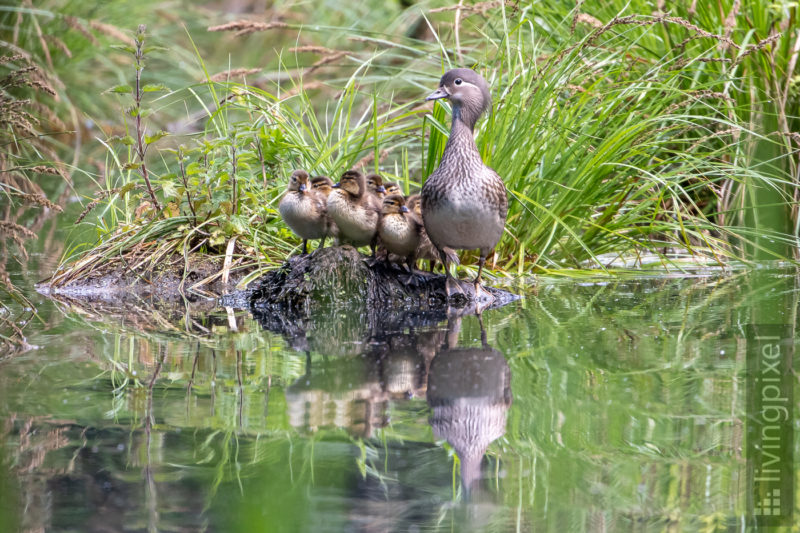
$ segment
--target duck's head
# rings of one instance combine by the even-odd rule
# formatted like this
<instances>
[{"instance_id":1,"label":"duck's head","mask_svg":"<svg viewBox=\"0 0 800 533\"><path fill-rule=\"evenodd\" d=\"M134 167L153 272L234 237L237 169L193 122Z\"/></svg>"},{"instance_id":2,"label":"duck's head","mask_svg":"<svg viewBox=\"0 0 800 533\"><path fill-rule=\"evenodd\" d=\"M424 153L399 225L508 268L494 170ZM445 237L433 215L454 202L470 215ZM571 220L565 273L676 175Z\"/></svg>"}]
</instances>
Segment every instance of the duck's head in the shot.
<instances>
[{"instance_id":1,"label":"duck's head","mask_svg":"<svg viewBox=\"0 0 800 533\"><path fill-rule=\"evenodd\" d=\"M308 181L309 175L305 170L298 169L298 170L293 171L290 177L288 185L288 191L296 191L302 192L306 190L308 185Z\"/></svg>"},{"instance_id":2,"label":"duck's head","mask_svg":"<svg viewBox=\"0 0 800 533\"><path fill-rule=\"evenodd\" d=\"M405 203L408 208L415 213L420 216L422 215L421 204L421 198L419 194L415 194L408 197Z\"/></svg>"},{"instance_id":3,"label":"duck's head","mask_svg":"<svg viewBox=\"0 0 800 533\"><path fill-rule=\"evenodd\" d=\"M392 182L384 184L385 192L387 196L392 195L402 195L402 191L397 183L390 183Z\"/></svg>"},{"instance_id":4,"label":"duck's head","mask_svg":"<svg viewBox=\"0 0 800 533\"><path fill-rule=\"evenodd\" d=\"M406 206L402 195L390 195L384 198L381 211L383 215L387 215L401 213L406 213L410 210Z\"/></svg>"},{"instance_id":5,"label":"duck's head","mask_svg":"<svg viewBox=\"0 0 800 533\"><path fill-rule=\"evenodd\" d=\"M326 196L330 193L333 187L333 183L331 179L326 176L315 176L311 181L311 188L318 191L322 193Z\"/></svg>"},{"instance_id":6,"label":"duck's head","mask_svg":"<svg viewBox=\"0 0 800 533\"><path fill-rule=\"evenodd\" d=\"M383 184L382 178L379 174L375 173L371 173L366 176L367 189L374 194L381 194L386 192L385 188Z\"/></svg>"},{"instance_id":7,"label":"duck's head","mask_svg":"<svg viewBox=\"0 0 800 533\"><path fill-rule=\"evenodd\" d=\"M438 88L425 99L427 100L448 99L453 106L454 118L460 118L469 125L473 126L482 113L491 107L491 96L488 84L484 78L472 69L464 68L457 68L446 72L442 77Z\"/></svg>"},{"instance_id":8,"label":"duck's head","mask_svg":"<svg viewBox=\"0 0 800 533\"><path fill-rule=\"evenodd\" d=\"M360 198L364 193L366 189L366 182L363 174L356 170L348 170L342 174L340 181L333 187L340 188L355 197Z\"/></svg>"}]
</instances>

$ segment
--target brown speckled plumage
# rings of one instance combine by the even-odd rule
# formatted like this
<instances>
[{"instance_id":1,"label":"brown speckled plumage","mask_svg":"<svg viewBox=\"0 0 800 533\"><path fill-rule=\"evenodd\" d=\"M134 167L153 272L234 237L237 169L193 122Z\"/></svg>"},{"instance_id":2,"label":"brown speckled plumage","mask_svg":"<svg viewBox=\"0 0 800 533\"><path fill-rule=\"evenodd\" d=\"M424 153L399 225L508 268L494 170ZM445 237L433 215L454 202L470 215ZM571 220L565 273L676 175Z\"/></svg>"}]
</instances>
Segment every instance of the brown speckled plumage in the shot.
<instances>
[{"instance_id":1,"label":"brown speckled plumage","mask_svg":"<svg viewBox=\"0 0 800 533\"><path fill-rule=\"evenodd\" d=\"M381 244L389 254L390 260L393 254L405 261L410 271L413 271L421 236L424 231L421 220L405 206L404 198L400 195L390 195L383 199L381 215L378 227L378 232Z\"/></svg>"},{"instance_id":2,"label":"brown speckled plumage","mask_svg":"<svg viewBox=\"0 0 800 533\"><path fill-rule=\"evenodd\" d=\"M338 227L340 240L358 247L368 245L374 250L377 237L377 227L381 205L378 198L367 190L366 181L362 173L354 170L344 172L342 178L328 197L327 204L328 212Z\"/></svg>"},{"instance_id":3,"label":"brown speckled plumage","mask_svg":"<svg viewBox=\"0 0 800 533\"><path fill-rule=\"evenodd\" d=\"M307 240L312 239L321 239L320 247L323 247L326 237L335 235L336 231L334 223L328 215L326 205L326 198L323 192L310 188L308 183L309 175L305 170L295 170L290 177L286 193L279 203L279 212L282 218L289 228L303 240L303 254L307 253Z\"/></svg>"},{"instance_id":4,"label":"brown speckled plumage","mask_svg":"<svg viewBox=\"0 0 800 533\"><path fill-rule=\"evenodd\" d=\"M492 105L488 85L484 79L471 69L454 69L446 73L441 79L439 87L428 99L448 98L454 108L451 130L440 165L429 177L421 190L422 215L427 234L438 251L447 271L447 258L442 250L446 247L457 249L478 249L480 254L479 269L475 282L477 291L479 287L482 270L487 255L495 247L503 233L508 204L506 189L502 180L495 171L484 164L476 146L473 132L475 123L483 112Z\"/></svg>"}]
</instances>

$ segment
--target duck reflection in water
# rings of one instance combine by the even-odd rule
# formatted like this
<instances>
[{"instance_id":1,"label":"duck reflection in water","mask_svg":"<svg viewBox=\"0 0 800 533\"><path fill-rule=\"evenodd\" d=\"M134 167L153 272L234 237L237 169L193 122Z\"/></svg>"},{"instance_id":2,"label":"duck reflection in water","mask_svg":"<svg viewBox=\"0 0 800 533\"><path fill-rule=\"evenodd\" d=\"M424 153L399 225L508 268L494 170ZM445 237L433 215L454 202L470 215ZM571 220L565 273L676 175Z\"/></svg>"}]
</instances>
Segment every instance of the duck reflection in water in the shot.
<instances>
[{"instance_id":1,"label":"duck reflection in water","mask_svg":"<svg viewBox=\"0 0 800 533\"><path fill-rule=\"evenodd\" d=\"M459 346L462 317L452 315L447 322L447 329L440 326L409 327L400 329L404 333L372 332L361 342L351 344L363 348L343 357L333 357L312 361L310 352L306 351L306 373L287 388L286 395L290 425L303 432L313 433L322 428L343 428L356 437L372 438L376 430L389 425L391 404L424 397L432 411L430 421L435 437L447 441L457 451L465 494L469 496L480 480L483 457L490 443L504 434L508 410L512 402L509 367L502 353L489 345L482 319L478 317L481 330L481 347Z\"/></svg>"},{"instance_id":2,"label":"duck reflection in water","mask_svg":"<svg viewBox=\"0 0 800 533\"><path fill-rule=\"evenodd\" d=\"M461 318L452 319L449 326L447 347L436 353L428 372L427 401L432 410L431 423L435 437L446 440L456 451L460 460L462 483L468 496L481 477L481 463L489 444L504 434L508 410L512 401L509 367L503 355L488 344L486 332L480 317L482 347L458 347L457 342Z\"/></svg>"}]
</instances>

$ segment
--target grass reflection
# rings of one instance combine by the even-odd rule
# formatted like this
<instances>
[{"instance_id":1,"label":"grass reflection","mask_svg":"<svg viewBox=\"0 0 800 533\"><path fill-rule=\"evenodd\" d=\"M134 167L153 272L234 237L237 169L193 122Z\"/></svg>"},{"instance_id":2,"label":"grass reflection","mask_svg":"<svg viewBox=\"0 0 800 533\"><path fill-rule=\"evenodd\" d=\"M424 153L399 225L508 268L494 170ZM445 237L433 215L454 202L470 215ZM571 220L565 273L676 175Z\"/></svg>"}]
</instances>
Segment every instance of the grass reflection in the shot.
<instances>
[{"instance_id":1,"label":"grass reflection","mask_svg":"<svg viewBox=\"0 0 800 533\"><path fill-rule=\"evenodd\" d=\"M64 307L53 323L57 336L45 330L35 340L43 349L5 363L0 381L8 467L30 509L48 500L52 513L25 514L22 527L77 528L105 522L118 529L264 531L383 531L414 526L422 530L494 531L521 530L722 530L741 519L743 511L744 341L738 330L756 308L788 295L796 302L797 282L794 273L771 272L755 286L748 274L692 279L639 279L589 282L546 281L531 290L524 301L483 314L484 329L476 317L383 330L359 318L322 313L277 336L245 312L194 310L191 304L130 306L125 309ZM484 433L485 457L470 461L464 439L479 442L485 414L496 412L503 430Z\"/></svg>"}]
</instances>

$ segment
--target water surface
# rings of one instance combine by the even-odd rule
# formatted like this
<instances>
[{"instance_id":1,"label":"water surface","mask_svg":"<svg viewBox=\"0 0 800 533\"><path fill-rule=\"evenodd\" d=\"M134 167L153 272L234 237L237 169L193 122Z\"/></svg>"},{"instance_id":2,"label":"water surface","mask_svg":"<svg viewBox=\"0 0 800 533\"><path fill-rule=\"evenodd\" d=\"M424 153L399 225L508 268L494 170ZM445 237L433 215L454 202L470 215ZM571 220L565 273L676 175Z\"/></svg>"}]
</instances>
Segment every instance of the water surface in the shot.
<instances>
[{"instance_id":1,"label":"water surface","mask_svg":"<svg viewBox=\"0 0 800 533\"><path fill-rule=\"evenodd\" d=\"M0 411L4 460L0 493L6 530L51 531L709 531L745 530L745 460L744 453L746 325L776 317L794 325L799 280L793 271L760 271L749 273L642 277L615 281L542 279L521 288L525 299L485 314L411 324L378 324L344 313L312 317L283 335L270 332L248 312L180 306L56 304L36 295L42 321L26 329L34 349L0 361Z\"/></svg>"}]
</instances>

